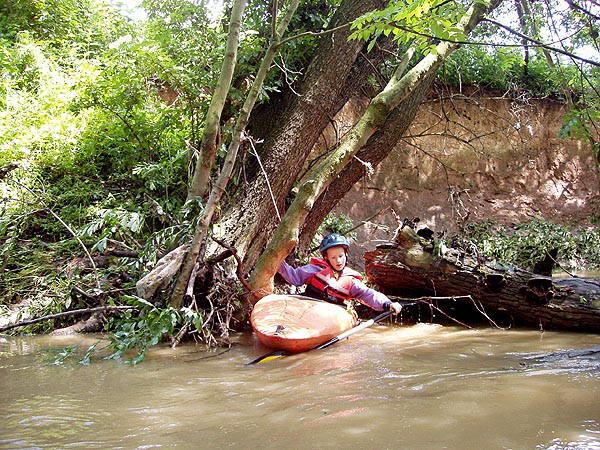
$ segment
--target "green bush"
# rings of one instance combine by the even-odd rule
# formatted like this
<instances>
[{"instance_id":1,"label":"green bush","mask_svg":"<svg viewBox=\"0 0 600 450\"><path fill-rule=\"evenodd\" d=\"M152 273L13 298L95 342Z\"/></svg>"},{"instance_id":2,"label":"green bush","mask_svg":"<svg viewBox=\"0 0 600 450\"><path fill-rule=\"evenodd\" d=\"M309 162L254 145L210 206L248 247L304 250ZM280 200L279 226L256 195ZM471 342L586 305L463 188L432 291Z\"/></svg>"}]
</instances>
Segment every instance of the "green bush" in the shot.
<instances>
[{"instance_id":1,"label":"green bush","mask_svg":"<svg viewBox=\"0 0 600 450\"><path fill-rule=\"evenodd\" d=\"M564 268L568 270L581 269L595 269L600 267L600 230L596 228L571 228L540 220L536 219L531 221L519 224L511 228L489 222L470 223L465 227L463 235L454 239L452 245L468 249L471 244L475 245L478 251L487 258L499 263L531 270L537 262L543 260L552 249L557 251L556 261Z\"/></svg>"}]
</instances>

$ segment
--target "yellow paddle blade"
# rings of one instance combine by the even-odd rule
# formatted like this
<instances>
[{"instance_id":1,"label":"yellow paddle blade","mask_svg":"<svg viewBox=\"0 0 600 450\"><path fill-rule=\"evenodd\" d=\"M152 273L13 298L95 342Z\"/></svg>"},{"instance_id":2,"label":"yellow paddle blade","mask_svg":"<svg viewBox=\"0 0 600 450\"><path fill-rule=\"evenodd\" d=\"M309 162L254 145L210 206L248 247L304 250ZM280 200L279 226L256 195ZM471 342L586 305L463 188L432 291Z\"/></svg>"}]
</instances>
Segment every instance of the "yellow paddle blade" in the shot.
<instances>
[{"instance_id":1,"label":"yellow paddle blade","mask_svg":"<svg viewBox=\"0 0 600 450\"><path fill-rule=\"evenodd\" d=\"M272 361L289 355L290 353L282 350L278 350L278 351L273 352L259 357L254 360L247 363L246 364L246 365L250 365Z\"/></svg>"}]
</instances>

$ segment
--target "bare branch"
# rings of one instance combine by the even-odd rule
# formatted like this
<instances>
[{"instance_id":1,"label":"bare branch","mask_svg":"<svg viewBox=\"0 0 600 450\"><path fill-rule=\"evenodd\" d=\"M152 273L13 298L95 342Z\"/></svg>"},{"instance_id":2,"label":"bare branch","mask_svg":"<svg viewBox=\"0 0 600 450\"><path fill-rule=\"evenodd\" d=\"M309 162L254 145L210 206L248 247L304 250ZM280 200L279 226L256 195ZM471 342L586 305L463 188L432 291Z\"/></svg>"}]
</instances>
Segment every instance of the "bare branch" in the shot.
<instances>
[{"instance_id":1,"label":"bare branch","mask_svg":"<svg viewBox=\"0 0 600 450\"><path fill-rule=\"evenodd\" d=\"M30 193L44 206L46 211L50 213L76 240L83 249L87 256L93 268L97 286L99 290L101 287L99 278L97 268L93 259L87 248L71 227L66 223L48 206L43 198L35 193L35 192L23 184L15 180L14 181L15 183L25 189Z\"/></svg>"},{"instance_id":2,"label":"bare branch","mask_svg":"<svg viewBox=\"0 0 600 450\"><path fill-rule=\"evenodd\" d=\"M289 42L310 36L315 37L319 37L334 33L347 28L350 27L351 23L346 23L346 24L327 30L320 32L306 32L293 36L284 39L278 44L277 48L281 47Z\"/></svg>"},{"instance_id":3,"label":"bare branch","mask_svg":"<svg viewBox=\"0 0 600 450\"><path fill-rule=\"evenodd\" d=\"M248 291L252 292L253 290L252 286L248 282L243 275L243 264L239 255L238 254L236 249L224 242L212 236L212 240L213 240L228 250L233 255L237 262L237 269L236 274L238 278L242 284Z\"/></svg>"},{"instance_id":4,"label":"bare branch","mask_svg":"<svg viewBox=\"0 0 600 450\"><path fill-rule=\"evenodd\" d=\"M578 5L574 2L571 0L566 0L566 2L570 7L579 11L591 17L596 20L600 20L600 16L598 16Z\"/></svg>"},{"instance_id":5,"label":"bare branch","mask_svg":"<svg viewBox=\"0 0 600 450\"><path fill-rule=\"evenodd\" d=\"M600 67L600 62L584 58L562 49L551 46L524 34L508 26L489 18L482 19L483 20L504 29L510 33L515 35L534 44L533 46L549 50L589 64L595 66ZM395 27L405 32L435 40L441 42L446 42L451 44L484 46L495 47L521 47L523 44L504 44L480 41L458 40L446 39L420 32L398 24L391 24Z\"/></svg>"},{"instance_id":6,"label":"bare branch","mask_svg":"<svg viewBox=\"0 0 600 450\"><path fill-rule=\"evenodd\" d=\"M69 316L86 314L103 311L126 310L135 309L138 307L123 305L120 306L110 305L89 308L67 311L49 315L8 325L0 327L0 332L2 332L19 327L35 324L40 322Z\"/></svg>"},{"instance_id":7,"label":"bare branch","mask_svg":"<svg viewBox=\"0 0 600 450\"><path fill-rule=\"evenodd\" d=\"M533 43L537 46L569 57L573 59L578 60L597 67L600 67L600 62L595 61L588 59L580 57L572 53L559 48L553 47L546 44L538 40L517 31L508 26L489 18L485 18L484 20L500 28L504 29L510 33L527 40ZM478 45L497 45L495 44L483 43ZM465 44L476 44L469 42L465 42Z\"/></svg>"}]
</instances>

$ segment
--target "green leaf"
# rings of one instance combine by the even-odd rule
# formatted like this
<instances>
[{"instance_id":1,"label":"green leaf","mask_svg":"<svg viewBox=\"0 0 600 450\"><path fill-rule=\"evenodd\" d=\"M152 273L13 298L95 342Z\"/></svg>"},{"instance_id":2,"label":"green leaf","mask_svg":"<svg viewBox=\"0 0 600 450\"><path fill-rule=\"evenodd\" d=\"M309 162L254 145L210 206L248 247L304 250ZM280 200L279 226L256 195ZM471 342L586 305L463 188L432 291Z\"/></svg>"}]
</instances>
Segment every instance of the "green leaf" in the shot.
<instances>
[{"instance_id":1,"label":"green leaf","mask_svg":"<svg viewBox=\"0 0 600 450\"><path fill-rule=\"evenodd\" d=\"M148 308L153 309L155 308L155 305L144 299L136 296L130 295L124 295L123 297L130 305L142 307L144 309Z\"/></svg>"},{"instance_id":2,"label":"green leaf","mask_svg":"<svg viewBox=\"0 0 600 450\"><path fill-rule=\"evenodd\" d=\"M376 43L376 39L372 39L369 43L367 47L367 52L370 52Z\"/></svg>"}]
</instances>

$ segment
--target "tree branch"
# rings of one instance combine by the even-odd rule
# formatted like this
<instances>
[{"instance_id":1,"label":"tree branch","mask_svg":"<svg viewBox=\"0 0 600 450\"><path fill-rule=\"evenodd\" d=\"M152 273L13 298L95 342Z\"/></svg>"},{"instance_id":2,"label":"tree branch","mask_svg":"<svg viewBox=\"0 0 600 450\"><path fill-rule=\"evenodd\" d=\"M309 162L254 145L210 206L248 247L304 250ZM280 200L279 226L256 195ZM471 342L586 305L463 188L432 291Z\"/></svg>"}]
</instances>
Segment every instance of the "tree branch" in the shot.
<instances>
[{"instance_id":1,"label":"tree branch","mask_svg":"<svg viewBox=\"0 0 600 450\"><path fill-rule=\"evenodd\" d=\"M249 283L244 277L243 272L243 264L241 259L237 252L237 250L223 241L218 239L211 235L212 240L228 250L234 257L236 259L237 265L236 275L244 287L250 292L254 291L252 287Z\"/></svg>"},{"instance_id":2,"label":"tree branch","mask_svg":"<svg viewBox=\"0 0 600 450\"><path fill-rule=\"evenodd\" d=\"M600 20L600 16L598 16L578 5L576 3L571 0L566 0L566 2L570 7L579 11L583 13L584 14L589 16L595 20Z\"/></svg>"},{"instance_id":3,"label":"tree branch","mask_svg":"<svg viewBox=\"0 0 600 450\"><path fill-rule=\"evenodd\" d=\"M25 189L30 193L44 206L46 211L50 213L62 226L66 228L68 232L72 235L83 249L89 260L93 268L97 286L99 290L101 287L99 278L97 268L93 259L87 248L71 227L67 224L50 208L42 197L38 195L32 190L23 184L15 180L14 181L15 183Z\"/></svg>"},{"instance_id":4,"label":"tree branch","mask_svg":"<svg viewBox=\"0 0 600 450\"><path fill-rule=\"evenodd\" d=\"M535 44L534 46L549 50L595 66L600 67L600 62L580 57L574 54L561 49L546 44L538 40L524 34L490 18L486 18L482 20L504 29L510 33L530 42ZM431 35L413 30L407 27L397 24L391 24L395 27L408 33L442 42L454 44L499 47L521 47L523 44L504 44L480 41L461 41L441 38L437 36Z\"/></svg>"},{"instance_id":5,"label":"tree branch","mask_svg":"<svg viewBox=\"0 0 600 450\"><path fill-rule=\"evenodd\" d=\"M548 45L538 40L517 31L508 26L489 18L486 18L483 20L504 29L510 33L535 44L539 47L555 52L586 63L600 68L600 62L595 61L588 59L580 57L570 52L554 47ZM485 43L478 44L476 45L496 45L494 44ZM476 43L465 42L465 44L474 44Z\"/></svg>"},{"instance_id":6,"label":"tree branch","mask_svg":"<svg viewBox=\"0 0 600 450\"><path fill-rule=\"evenodd\" d=\"M111 305L67 311L49 315L8 325L0 327L0 332L2 332L19 327L35 324L44 321L64 317L104 311L125 310L135 309L138 307L123 305L119 306Z\"/></svg>"},{"instance_id":7,"label":"tree branch","mask_svg":"<svg viewBox=\"0 0 600 450\"><path fill-rule=\"evenodd\" d=\"M309 36L315 37L319 37L334 33L341 30L345 29L351 26L351 22L345 24L331 29L325 30L321 32L307 32L301 33L297 35L289 37L283 40L278 44L277 48L281 47L289 42Z\"/></svg>"}]
</instances>

